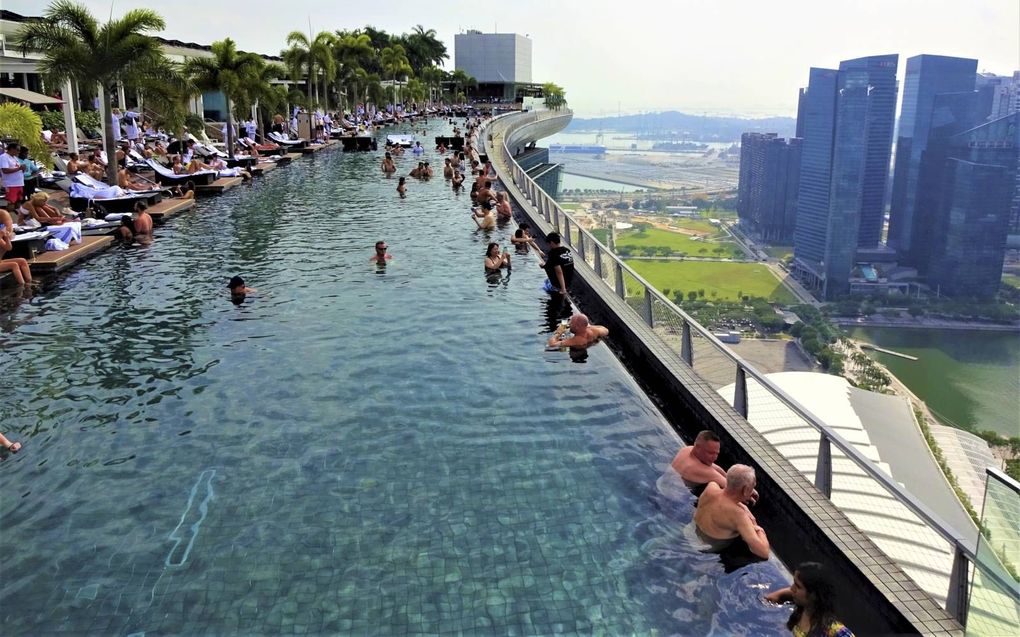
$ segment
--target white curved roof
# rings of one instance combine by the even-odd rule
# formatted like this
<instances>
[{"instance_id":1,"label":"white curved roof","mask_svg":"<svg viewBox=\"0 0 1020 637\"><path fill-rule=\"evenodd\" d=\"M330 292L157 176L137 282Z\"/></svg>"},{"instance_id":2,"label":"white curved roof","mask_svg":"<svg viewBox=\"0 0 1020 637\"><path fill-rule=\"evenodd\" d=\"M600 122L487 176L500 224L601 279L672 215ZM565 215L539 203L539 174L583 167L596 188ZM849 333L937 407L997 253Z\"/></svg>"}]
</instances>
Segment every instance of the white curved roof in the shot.
<instances>
[{"instance_id":1,"label":"white curved roof","mask_svg":"<svg viewBox=\"0 0 1020 637\"><path fill-rule=\"evenodd\" d=\"M852 522L892 559L924 590L944 607L953 559L953 547L840 451L832 446L833 477L831 501L847 515ZM891 478L892 473L869 438L867 431L851 404L849 383L841 377L811 372L783 372L766 375L769 379L873 461ZM747 382L749 412L748 421L813 484L819 445L819 433L750 377ZM719 393L732 403L734 388L732 384L720 389Z\"/></svg>"}]
</instances>

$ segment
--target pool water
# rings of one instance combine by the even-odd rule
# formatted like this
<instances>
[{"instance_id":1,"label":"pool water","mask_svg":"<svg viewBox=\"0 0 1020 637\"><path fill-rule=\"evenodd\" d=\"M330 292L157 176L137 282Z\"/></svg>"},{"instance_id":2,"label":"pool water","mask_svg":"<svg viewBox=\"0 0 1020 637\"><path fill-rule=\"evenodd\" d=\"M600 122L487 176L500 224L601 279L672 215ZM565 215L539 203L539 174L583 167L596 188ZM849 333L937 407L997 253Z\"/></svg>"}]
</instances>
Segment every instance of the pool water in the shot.
<instances>
[{"instance_id":1,"label":"pool water","mask_svg":"<svg viewBox=\"0 0 1020 637\"><path fill-rule=\"evenodd\" d=\"M604 343L591 349L586 359L545 351L548 307L535 255L516 256L512 274L487 281L481 265L488 236L473 230L466 195L455 196L441 178L425 183L410 179L405 200L378 171L379 153L324 152L212 200L160 227L151 246L112 249L27 297L6 296L0 318L2 427L25 449L0 461L1 621L5 635L82 634L622 635L785 634L786 611L760 602L763 590L788 582L788 572L775 560L726 574L717 556L700 554L685 530L692 518L692 498L664 473L680 441ZM237 307L228 298L225 283L235 273L258 291ZM382 270L368 262L378 239L386 240L395 258ZM493 231L493 240L509 244L510 227ZM432 121L429 136L450 131L447 123ZM397 160L403 175L415 159L409 154Z\"/></svg>"}]
</instances>

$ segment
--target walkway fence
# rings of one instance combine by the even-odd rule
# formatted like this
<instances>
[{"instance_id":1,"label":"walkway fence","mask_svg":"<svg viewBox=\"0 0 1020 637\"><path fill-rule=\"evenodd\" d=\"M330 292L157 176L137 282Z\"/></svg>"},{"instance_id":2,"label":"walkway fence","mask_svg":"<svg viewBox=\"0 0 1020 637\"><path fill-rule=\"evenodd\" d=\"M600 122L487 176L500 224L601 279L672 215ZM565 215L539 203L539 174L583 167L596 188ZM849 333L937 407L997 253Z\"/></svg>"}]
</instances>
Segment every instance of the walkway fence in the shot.
<instances>
[{"instance_id":1,"label":"walkway fence","mask_svg":"<svg viewBox=\"0 0 1020 637\"><path fill-rule=\"evenodd\" d=\"M598 239L531 179L516 162L507 144L507 138L549 120L572 117L570 111L533 111L501 115L491 120L482 133L491 160L503 181L511 181L524 193L536 214L544 218L563 238L565 244L590 266L610 291L624 300L634 313L658 334L666 344L675 349L688 366L717 389L732 383L736 389L728 399L736 413L747 419L749 407L748 380L753 380L800 420L818 432L817 461L813 481L816 488L831 499L832 492L834 448L859 467L943 539L953 557L945 609L964 626L967 622L972 582L976 593L994 590L999 593L997 608L1013 607L1014 627L1020 588L995 554L978 556L978 548L899 484L854 446L729 348L642 277ZM1012 519L1015 531L1019 516ZM1012 559L1020 554L1014 549Z\"/></svg>"}]
</instances>

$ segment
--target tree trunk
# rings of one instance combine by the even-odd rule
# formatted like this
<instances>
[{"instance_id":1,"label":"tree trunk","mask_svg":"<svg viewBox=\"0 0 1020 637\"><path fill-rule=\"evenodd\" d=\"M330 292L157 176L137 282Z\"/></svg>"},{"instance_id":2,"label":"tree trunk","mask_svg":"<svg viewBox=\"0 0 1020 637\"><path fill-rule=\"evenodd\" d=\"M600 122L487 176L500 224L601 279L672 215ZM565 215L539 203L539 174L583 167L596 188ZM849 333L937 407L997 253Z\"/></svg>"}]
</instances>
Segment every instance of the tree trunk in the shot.
<instances>
[{"instance_id":1,"label":"tree trunk","mask_svg":"<svg viewBox=\"0 0 1020 637\"><path fill-rule=\"evenodd\" d=\"M111 117L112 109L112 102L114 95L112 92L108 93L107 88L101 83L99 84L100 98L100 116L105 123L104 130L104 147L107 157L106 175L108 183L112 186L116 186L118 184L115 140Z\"/></svg>"},{"instance_id":2,"label":"tree trunk","mask_svg":"<svg viewBox=\"0 0 1020 637\"><path fill-rule=\"evenodd\" d=\"M224 93L226 109L226 132L227 154L230 159L234 159L235 155L234 150L234 142L232 118L232 107L229 94Z\"/></svg>"}]
</instances>

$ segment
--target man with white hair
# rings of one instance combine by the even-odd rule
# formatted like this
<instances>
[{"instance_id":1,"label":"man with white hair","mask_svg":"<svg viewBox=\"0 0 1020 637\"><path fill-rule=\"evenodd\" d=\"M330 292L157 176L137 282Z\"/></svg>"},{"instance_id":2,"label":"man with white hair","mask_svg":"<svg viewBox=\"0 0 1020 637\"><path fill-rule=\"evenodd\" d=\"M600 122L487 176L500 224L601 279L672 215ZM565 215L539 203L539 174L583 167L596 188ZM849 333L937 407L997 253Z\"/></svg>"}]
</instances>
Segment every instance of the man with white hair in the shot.
<instances>
[{"instance_id":1,"label":"man with white hair","mask_svg":"<svg viewBox=\"0 0 1020 637\"><path fill-rule=\"evenodd\" d=\"M753 467L741 464L735 464L726 472L726 487L722 488L716 482L710 482L699 499L694 519L698 536L716 552L724 550L738 538L744 539L752 553L763 559L768 559L770 552L770 546L764 530L760 527L744 502L748 500L755 489L756 479Z\"/></svg>"}]
</instances>

